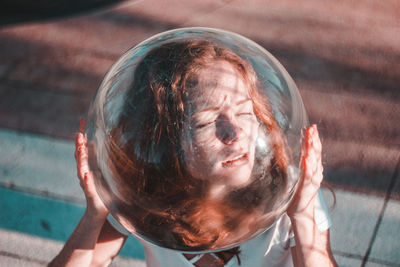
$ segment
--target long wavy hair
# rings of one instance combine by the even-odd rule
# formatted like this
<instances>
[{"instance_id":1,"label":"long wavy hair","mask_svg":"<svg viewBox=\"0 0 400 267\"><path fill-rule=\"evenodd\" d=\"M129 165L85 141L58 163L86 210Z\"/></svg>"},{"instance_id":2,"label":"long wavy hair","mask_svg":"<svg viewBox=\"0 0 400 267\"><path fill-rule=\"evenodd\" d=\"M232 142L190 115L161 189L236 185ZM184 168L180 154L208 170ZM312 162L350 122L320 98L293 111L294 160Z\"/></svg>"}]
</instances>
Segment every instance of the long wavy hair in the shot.
<instances>
[{"instance_id":1,"label":"long wavy hair","mask_svg":"<svg viewBox=\"0 0 400 267\"><path fill-rule=\"evenodd\" d=\"M277 208L281 203L276 204L278 195L288 190L288 176L287 169L289 162L288 154L285 150L285 138L275 120L265 96L261 94L256 74L249 63L230 50L210 41L194 40L167 43L148 52L136 67L123 110L117 124L109 134L109 153L108 164L116 185L114 209L133 224L136 233L152 240L160 245L184 251L215 249L228 240L234 240L240 236L237 231L244 219L255 214L264 214ZM210 201L207 197L210 185L207 179L195 179L187 170L181 140L189 98L187 89L195 87L198 82L196 72L219 60L223 60L232 64L247 86L249 95L252 101L254 112L261 126L267 134L273 154L269 159L261 162L263 170L257 173L257 177L248 185L230 192L219 202Z\"/></svg>"}]
</instances>

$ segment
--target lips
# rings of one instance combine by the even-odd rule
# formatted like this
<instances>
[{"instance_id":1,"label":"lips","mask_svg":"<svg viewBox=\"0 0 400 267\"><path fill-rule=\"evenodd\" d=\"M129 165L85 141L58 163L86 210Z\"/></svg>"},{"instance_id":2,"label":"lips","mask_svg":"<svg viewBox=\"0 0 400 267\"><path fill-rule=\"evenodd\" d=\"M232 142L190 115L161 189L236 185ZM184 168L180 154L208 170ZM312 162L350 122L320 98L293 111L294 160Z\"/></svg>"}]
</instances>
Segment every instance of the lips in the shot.
<instances>
[{"instance_id":1,"label":"lips","mask_svg":"<svg viewBox=\"0 0 400 267\"><path fill-rule=\"evenodd\" d=\"M233 167L242 165L247 163L248 161L248 155L247 153L244 153L237 155L226 161L222 162L222 166L225 167Z\"/></svg>"}]
</instances>

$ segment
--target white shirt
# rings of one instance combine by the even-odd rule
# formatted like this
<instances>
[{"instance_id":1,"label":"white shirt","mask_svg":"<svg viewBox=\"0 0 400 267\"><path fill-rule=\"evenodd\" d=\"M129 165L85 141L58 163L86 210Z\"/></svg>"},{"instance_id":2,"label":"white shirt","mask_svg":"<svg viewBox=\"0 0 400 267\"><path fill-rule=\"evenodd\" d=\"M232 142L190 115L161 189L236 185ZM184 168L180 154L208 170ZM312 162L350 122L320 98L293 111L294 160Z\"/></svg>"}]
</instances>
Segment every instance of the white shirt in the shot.
<instances>
[{"instance_id":1,"label":"white shirt","mask_svg":"<svg viewBox=\"0 0 400 267\"><path fill-rule=\"evenodd\" d=\"M289 218L285 212L268 230L258 236L241 244L240 249L241 253L239 255L241 262L241 267L245 267L249 266L253 267L286 266L293 266L291 252L290 248L295 245L293 233L291 229L291 223ZM146 262L148 267L178 267L193 267L194 265L184 257L182 253L169 249L160 247L141 239L138 239L144 247L146 256ZM331 221L321 192L319 190L315 203L315 222L320 232L322 232L328 229L331 225ZM129 232L111 216L107 219L115 228L123 234L129 235ZM224 266L228 267L234 267L239 266L236 257L232 257L229 262Z\"/></svg>"}]
</instances>

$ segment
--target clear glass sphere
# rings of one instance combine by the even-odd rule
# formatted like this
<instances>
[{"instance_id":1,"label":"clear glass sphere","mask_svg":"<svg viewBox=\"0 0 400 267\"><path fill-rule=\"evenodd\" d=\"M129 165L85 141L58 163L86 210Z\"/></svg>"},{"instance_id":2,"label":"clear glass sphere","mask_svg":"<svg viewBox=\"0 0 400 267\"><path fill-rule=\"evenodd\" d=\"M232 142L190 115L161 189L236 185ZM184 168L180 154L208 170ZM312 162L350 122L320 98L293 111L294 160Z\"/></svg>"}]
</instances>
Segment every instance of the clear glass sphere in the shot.
<instances>
[{"instance_id":1,"label":"clear glass sphere","mask_svg":"<svg viewBox=\"0 0 400 267\"><path fill-rule=\"evenodd\" d=\"M183 28L162 33L148 39L126 52L110 69L97 91L89 111L87 128L90 166L95 175L97 191L111 213L125 228L138 237L160 246L186 252L201 252L228 249L254 237L266 230L285 212L297 188L301 130L308 123L302 100L294 82L279 62L267 51L252 41L240 35L221 30L205 28Z\"/></svg>"}]
</instances>

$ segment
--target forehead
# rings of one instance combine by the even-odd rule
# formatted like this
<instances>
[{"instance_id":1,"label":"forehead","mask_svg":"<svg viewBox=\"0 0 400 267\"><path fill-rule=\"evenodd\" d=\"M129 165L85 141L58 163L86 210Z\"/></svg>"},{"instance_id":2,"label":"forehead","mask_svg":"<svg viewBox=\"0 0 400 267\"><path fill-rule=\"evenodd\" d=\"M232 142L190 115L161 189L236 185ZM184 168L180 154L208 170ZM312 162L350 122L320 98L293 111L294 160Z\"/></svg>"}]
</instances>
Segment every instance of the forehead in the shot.
<instances>
[{"instance_id":1,"label":"forehead","mask_svg":"<svg viewBox=\"0 0 400 267\"><path fill-rule=\"evenodd\" d=\"M206 105L221 104L221 101L237 101L248 98L248 89L246 84L242 75L233 64L227 61L220 60L199 70L196 72L197 84L194 88L188 88L188 92L190 99L197 107Z\"/></svg>"}]
</instances>

